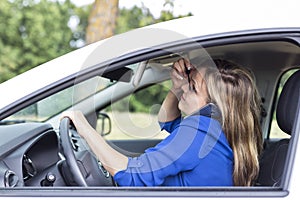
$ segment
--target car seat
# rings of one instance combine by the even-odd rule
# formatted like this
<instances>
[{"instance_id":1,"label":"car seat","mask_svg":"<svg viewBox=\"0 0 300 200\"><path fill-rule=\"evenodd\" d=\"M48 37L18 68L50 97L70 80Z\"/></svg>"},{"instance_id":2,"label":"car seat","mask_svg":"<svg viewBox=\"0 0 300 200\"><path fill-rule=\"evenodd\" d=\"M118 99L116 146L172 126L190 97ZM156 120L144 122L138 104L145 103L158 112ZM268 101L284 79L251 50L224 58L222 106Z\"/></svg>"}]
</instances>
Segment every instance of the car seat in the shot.
<instances>
[{"instance_id":1,"label":"car seat","mask_svg":"<svg viewBox=\"0 0 300 200\"><path fill-rule=\"evenodd\" d=\"M260 160L260 170L256 186L280 186L281 182L281 178L284 169L286 158L288 148L290 139L281 139L281 140L274 142L265 143L265 148ZM282 91L278 100L276 111L276 117L279 128L287 134L291 135L296 115L297 107L299 103L300 77L300 69L291 76L289 78L283 87Z\"/></svg>"}]
</instances>

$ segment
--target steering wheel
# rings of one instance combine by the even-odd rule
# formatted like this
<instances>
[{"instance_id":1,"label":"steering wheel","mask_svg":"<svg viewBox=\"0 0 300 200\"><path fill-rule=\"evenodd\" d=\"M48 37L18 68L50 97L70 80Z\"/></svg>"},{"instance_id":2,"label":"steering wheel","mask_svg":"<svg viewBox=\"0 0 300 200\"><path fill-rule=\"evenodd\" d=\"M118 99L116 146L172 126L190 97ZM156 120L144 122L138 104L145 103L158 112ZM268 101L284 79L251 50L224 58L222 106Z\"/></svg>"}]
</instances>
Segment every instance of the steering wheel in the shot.
<instances>
[{"instance_id":1,"label":"steering wheel","mask_svg":"<svg viewBox=\"0 0 300 200\"><path fill-rule=\"evenodd\" d=\"M85 147L88 145L83 145L83 140L76 131L74 126L72 126L69 117L64 117L60 122L59 130L60 136L60 143L62 151L65 157L66 166L69 170L69 174L67 178L72 180L77 185L86 187L89 186L115 186L113 179L110 174L106 171L99 161L94 157L90 150ZM76 144L74 144L73 138L75 134L72 136L69 134L72 130L76 135Z\"/></svg>"}]
</instances>

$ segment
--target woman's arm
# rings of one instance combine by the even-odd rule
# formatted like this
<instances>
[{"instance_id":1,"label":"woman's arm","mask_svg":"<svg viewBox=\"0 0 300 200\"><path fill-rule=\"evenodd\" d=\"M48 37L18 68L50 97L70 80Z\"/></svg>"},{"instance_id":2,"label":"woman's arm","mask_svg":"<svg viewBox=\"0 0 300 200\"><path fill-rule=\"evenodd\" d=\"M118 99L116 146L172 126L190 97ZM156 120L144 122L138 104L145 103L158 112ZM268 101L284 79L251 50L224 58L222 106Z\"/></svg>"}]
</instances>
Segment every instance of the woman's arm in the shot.
<instances>
[{"instance_id":1,"label":"woman's arm","mask_svg":"<svg viewBox=\"0 0 300 200\"><path fill-rule=\"evenodd\" d=\"M178 107L178 104L180 99L183 92L182 89L182 85L187 83L187 82L186 66L190 65L189 61L182 59L181 59L176 62L175 62L171 71L170 74L172 82L172 87L162 104L162 105L158 114L158 121L161 122L167 122L172 121L181 115L181 113Z\"/></svg>"},{"instance_id":2,"label":"woman's arm","mask_svg":"<svg viewBox=\"0 0 300 200\"><path fill-rule=\"evenodd\" d=\"M180 111L178 108L178 97L171 91L170 90L166 97L164 101L163 102L158 114L158 121L161 122L167 122L172 121L181 115Z\"/></svg>"},{"instance_id":3,"label":"woman's arm","mask_svg":"<svg viewBox=\"0 0 300 200\"><path fill-rule=\"evenodd\" d=\"M83 112L77 111L69 111L69 112L62 113L64 117L68 117L72 121L78 132L86 141L93 152L101 162L107 171L113 176L119 171L124 170L127 168L128 160L128 158L124 155L115 150L109 145L106 142L99 133L97 133L95 129L90 125L82 113Z\"/></svg>"}]
</instances>

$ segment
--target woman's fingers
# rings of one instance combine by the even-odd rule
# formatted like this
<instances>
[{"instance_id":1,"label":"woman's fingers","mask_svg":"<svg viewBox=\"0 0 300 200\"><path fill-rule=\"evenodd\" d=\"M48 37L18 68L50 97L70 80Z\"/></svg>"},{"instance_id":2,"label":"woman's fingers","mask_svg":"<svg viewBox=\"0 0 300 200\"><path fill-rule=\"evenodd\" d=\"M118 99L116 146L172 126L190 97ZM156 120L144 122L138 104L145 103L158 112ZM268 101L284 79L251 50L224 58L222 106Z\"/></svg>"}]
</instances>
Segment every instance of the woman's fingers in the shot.
<instances>
[{"instance_id":1,"label":"woman's fingers","mask_svg":"<svg viewBox=\"0 0 300 200\"><path fill-rule=\"evenodd\" d=\"M65 117L68 117L74 124L78 122L76 121L81 121L85 118L84 117L81 111L74 110L76 111L66 111L62 113L61 118L61 119Z\"/></svg>"},{"instance_id":2,"label":"woman's fingers","mask_svg":"<svg viewBox=\"0 0 300 200\"><path fill-rule=\"evenodd\" d=\"M177 80L182 80L185 78L180 74L179 73L177 70L173 69L171 72L171 76L176 78L174 79Z\"/></svg>"},{"instance_id":3,"label":"woman's fingers","mask_svg":"<svg viewBox=\"0 0 300 200\"><path fill-rule=\"evenodd\" d=\"M185 66L184 61L185 60L182 59L178 60L178 61L174 63L173 68L181 77L185 77L186 76L185 73Z\"/></svg>"},{"instance_id":4,"label":"woman's fingers","mask_svg":"<svg viewBox=\"0 0 300 200\"><path fill-rule=\"evenodd\" d=\"M187 73L187 71L191 70L193 66L192 65L189 60L183 58L181 59L180 59L173 64L173 69L176 70L179 75L185 78L188 76Z\"/></svg>"}]
</instances>

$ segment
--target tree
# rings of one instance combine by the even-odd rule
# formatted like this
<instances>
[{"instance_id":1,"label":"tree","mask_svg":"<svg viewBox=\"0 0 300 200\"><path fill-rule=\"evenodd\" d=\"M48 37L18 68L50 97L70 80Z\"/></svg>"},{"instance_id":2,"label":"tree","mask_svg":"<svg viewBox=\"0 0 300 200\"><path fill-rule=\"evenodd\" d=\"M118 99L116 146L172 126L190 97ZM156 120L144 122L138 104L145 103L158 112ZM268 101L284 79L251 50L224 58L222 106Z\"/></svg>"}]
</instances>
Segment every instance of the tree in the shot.
<instances>
[{"instance_id":1,"label":"tree","mask_svg":"<svg viewBox=\"0 0 300 200\"><path fill-rule=\"evenodd\" d=\"M87 16L88 18L88 13L91 13L89 17L89 26L86 33L87 44L91 43L104 38L112 36L112 35L121 33L137 28L156 23L190 15L192 13L182 16L173 16L173 10L174 4L172 0L164 2L165 9L161 11L160 15L157 19L153 16L148 8L144 6L140 7L135 6L131 8L122 8L118 10L116 19L113 18L108 24L106 21L109 15L103 14L100 14L101 9L108 8L102 12L104 13L113 7L111 6L105 5L109 2L103 2L104 5L101 6L101 1L96 2L90 7L86 7L81 11L80 23L84 23L81 27L84 27ZM169 87L165 87L170 83L166 83L164 84L146 89L131 96L129 103L129 110L136 112L148 112L154 102L160 104L164 99ZM114 108L120 111L124 111L124 102L119 102ZM97 19L104 15L104 19ZM104 28L110 31L103 31ZM114 14L116 12L114 9ZM93 20L93 23L90 21Z\"/></svg>"},{"instance_id":2,"label":"tree","mask_svg":"<svg viewBox=\"0 0 300 200\"><path fill-rule=\"evenodd\" d=\"M161 11L161 16L156 20L148 8L143 5L140 7L135 6L129 9L125 8L118 9L118 0L113 0L109 1L105 0L95 0L92 6L88 20L88 25L86 31L86 35L85 40L86 44L92 43L102 39L110 37L116 34L122 33L130 30L163 21L165 21L177 18L191 15L191 12L183 16L174 16L173 13L174 4L174 0L166 0L164 4L165 9Z\"/></svg>"},{"instance_id":3,"label":"tree","mask_svg":"<svg viewBox=\"0 0 300 200\"><path fill-rule=\"evenodd\" d=\"M136 6L129 9L123 8L118 11L118 0L106 1L108 0L96 0L94 4L82 7L77 7L68 0L58 0L0 0L0 83L12 77L54 58L87 44L115 34L122 33L140 27L159 22L176 18L172 13L172 9L166 9L161 12L161 16L157 19L154 18L149 9L143 6L141 8ZM173 6L173 1L170 0L166 2L169 8ZM104 14L98 13L96 8L100 8ZM92 33L98 38L91 38ZM107 4L100 6L99 2ZM72 21L78 21L72 26ZM101 19L95 19L100 16Z\"/></svg>"},{"instance_id":4,"label":"tree","mask_svg":"<svg viewBox=\"0 0 300 200\"><path fill-rule=\"evenodd\" d=\"M92 8L91 13L88 19L88 24L86 32L86 44L89 44L97 41L111 36L114 35L115 28L118 9L118 0L95 0L95 1Z\"/></svg>"}]
</instances>

